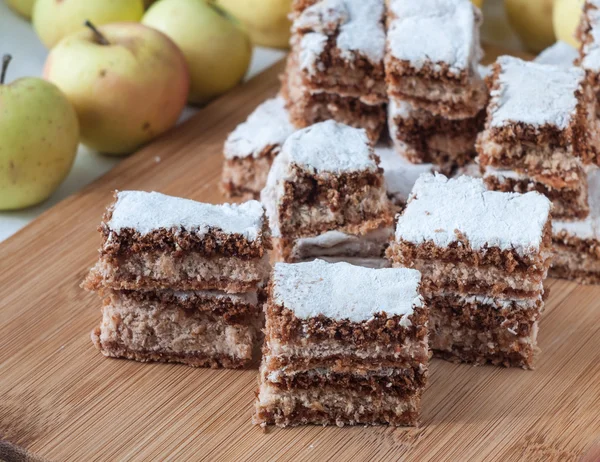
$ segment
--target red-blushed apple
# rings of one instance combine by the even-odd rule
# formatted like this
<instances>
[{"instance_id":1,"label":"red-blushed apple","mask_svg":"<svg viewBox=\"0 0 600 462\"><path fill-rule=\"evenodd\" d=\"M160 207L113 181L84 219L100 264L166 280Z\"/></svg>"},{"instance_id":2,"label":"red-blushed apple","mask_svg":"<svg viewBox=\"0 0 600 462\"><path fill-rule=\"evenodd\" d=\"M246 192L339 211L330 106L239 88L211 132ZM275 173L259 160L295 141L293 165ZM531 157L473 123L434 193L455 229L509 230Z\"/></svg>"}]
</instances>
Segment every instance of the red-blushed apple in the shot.
<instances>
[{"instance_id":1,"label":"red-blushed apple","mask_svg":"<svg viewBox=\"0 0 600 462\"><path fill-rule=\"evenodd\" d=\"M48 198L61 183L70 171L77 151L79 136L79 127L76 113L66 97L55 85L40 78L21 78L9 84L4 84L6 72L10 58L9 54L4 56L0 78L0 210L10 210L23 208L34 205Z\"/></svg>"},{"instance_id":2,"label":"red-blushed apple","mask_svg":"<svg viewBox=\"0 0 600 462\"><path fill-rule=\"evenodd\" d=\"M204 103L229 90L240 82L248 69L252 54L252 47L248 35L223 11L204 0L161 0L152 5L143 17L142 23L165 33L178 45L185 55L190 69L191 78L190 103Z\"/></svg>"},{"instance_id":3,"label":"red-blushed apple","mask_svg":"<svg viewBox=\"0 0 600 462\"><path fill-rule=\"evenodd\" d=\"M114 22L139 21L144 13L144 7L143 0L36 0L32 14L32 24L42 43L48 48L52 48L63 38L84 28L84 21L89 20L97 26Z\"/></svg>"},{"instance_id":4,"label":"red-blushed apple","mask_svg":"<svg viewBox=\"0 0 600 462\"><path fill-rule=\"evenodd\" d=\"M190 82L188 67L180 50L165 34L138 23L118 23L101 26L97 29L88 22L90 28L67 37L60 42L49 54L43 72L44 77L58 86L67 96L77 111L81 127L81 140L88 147L107 154L127 154L171 128L176 122L186 103Z\"/></svg>"}]
</instances>

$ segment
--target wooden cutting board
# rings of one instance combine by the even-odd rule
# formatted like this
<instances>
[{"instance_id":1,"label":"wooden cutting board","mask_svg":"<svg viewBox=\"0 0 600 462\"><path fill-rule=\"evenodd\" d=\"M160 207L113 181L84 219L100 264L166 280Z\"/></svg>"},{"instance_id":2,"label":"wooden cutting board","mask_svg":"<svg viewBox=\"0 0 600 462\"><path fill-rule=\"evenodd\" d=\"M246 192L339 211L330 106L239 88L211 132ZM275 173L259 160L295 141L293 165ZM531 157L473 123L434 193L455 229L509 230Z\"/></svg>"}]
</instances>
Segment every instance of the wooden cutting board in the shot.
<instances>
[{"instance_id":1,"label":"wooden cutting board","mask_svg":"<svg viewBox=\"0 0 600 462\"><path fill-rule=\"evenodd\" d=\"M224 137L261 102L277 92L281 63L200 111L193 119L119 164L116 168L80 192L58 204L0 246L0 438L50 460L285 460L505 460L578 460L586 453L589 461L600 461L600 287L582 286L559 280L549 280L550 296L541 322L539 341L542 351L535 371L459 365L433 359L428 387L424 395L421 428L407 429L381 427L335 428L313 427L261 430L250 423L258 372L196 369L179 365L147 364L105 358L93 347L88 334L100 319L99 299L78 287L96 257L100 241L96 228L114 189L144 189L215 203L224 201L217 188L221 168Z\"/></svg>"}]
</instances>

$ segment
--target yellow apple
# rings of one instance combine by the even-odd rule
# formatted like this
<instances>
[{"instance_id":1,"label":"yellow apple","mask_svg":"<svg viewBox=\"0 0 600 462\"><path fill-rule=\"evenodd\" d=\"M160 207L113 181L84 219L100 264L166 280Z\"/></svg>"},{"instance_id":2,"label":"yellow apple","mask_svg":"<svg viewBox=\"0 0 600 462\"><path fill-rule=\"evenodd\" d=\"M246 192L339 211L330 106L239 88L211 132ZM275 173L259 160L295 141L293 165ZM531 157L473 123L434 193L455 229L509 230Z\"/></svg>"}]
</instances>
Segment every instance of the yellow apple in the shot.
<instances>
[{"instance_id":1,"label":"yellow apple","mask_svg":"<svg viewBox=\"0 0 600 462\"><path fill-rule=\"evenodd\" d=\"M508 19L512 27L519 37L527 50L533 52L539 52L551 45L556 41L552 21L553 0L505 0L504 4Z\"/></svg>"},{"instance_id":2,"label":"yellow apple","mask_svg":"<svg viewBox=\"0 0 600 462\"><path fill-rule=\"evenodd\" d=\"M6 70L10 58L7 54L4 59L0 79L0 210L10 210L23 208L34 205L48 198L61 183L70 171L77 151L79 136L79 127L76 113L66 96L53 84L38 78L21 78L9 84L4 84Z\"/></svg>"},{"instance_id":3,"label":"yellow apple","mask_svg":"<svg viewBox=\"0 0 600 462\"><path fill-rule=\"evenodd\" d=\"M10 7L21 15L30 20L32 14L32 10L35 2L35 0L6 0L6 2Z\"/></svg>"},{"instance_id":4,"label":"yellow apple","mask_svg":"<svg viewBox=\"0 0 600 462\"><path fill-rule=\"evenodd\" d=\"M241 22L250 36L252 42L256 45L279 48L288 48L289 43L291 23L288 17L291 7L292 0L216 0L216 4L224 9Z\"/></svg>"},{"instance_id":5,"label":"yellow apple","mask_svg":"<svg viewBox=\"0 0 600 462\"><path fill-rule=\"evenodd\" d=\"M554 30L557 39L564 41L575 47L579 47L579 42L576 36L576 31L580 22L584 0L554 0L553 22Z\"/></svg>"},{"instance_id":6,"label":"yellow apple","mask_svg":"<svg viewBox=\"0 0 600 462\"><path fill-rule=\"evenodd\" d=\"M127 154L169 129L175 124L186 103L189 89L189 73L183 54L169 38L160 32L138 23L115 23L79 32L67 37L51 50L44 68L44 77L62 89L74 106L80 121L82 142L91 148L109 154Z\"/></svg>"},{"instance_id":7,"label":"yellow apple","mask_svg":"<svg viewBox=\"0 0 600 462\"><path fill-rule=\"evenodd\" d=\"M35 30L41 40L47 48L51 48L67 35L82 30L84 21L89 20L97 25L125 21L138 21L142 18L144 11L143 0L36 0L32 16L32 22Z\"/></svg>"},{"instance_id":8,"label":"yellow apple","mask_svg":"<svg viewBox=\"0 0 600 462\"><path fill-rule=\"evenodd\" d=\"M191 87L189 101L193 103L204 103L236 86L243 78L249 66L252 53L252 48L248 35L223 12L202 0L161 0L151 6L144 16L142 23L166 34L176 43L183 52L189 65L191 77Z\"/></svg>"}]
</instances>

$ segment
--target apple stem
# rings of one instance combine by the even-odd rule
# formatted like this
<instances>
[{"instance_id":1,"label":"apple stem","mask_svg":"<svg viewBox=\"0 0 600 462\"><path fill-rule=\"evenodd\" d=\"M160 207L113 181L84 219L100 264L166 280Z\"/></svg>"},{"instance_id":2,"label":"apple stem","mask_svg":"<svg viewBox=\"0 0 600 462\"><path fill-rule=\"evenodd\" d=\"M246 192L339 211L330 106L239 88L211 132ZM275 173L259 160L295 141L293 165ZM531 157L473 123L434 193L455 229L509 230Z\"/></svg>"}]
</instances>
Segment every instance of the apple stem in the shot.
<instances>
[{"instance_id":1,"label":"apple stem","mask_svg":"<svg viewBox=\"0 0 600 462\"><path fill-rule=\"evenodd\" d=\"M9 54L4 54L2 60L2 65L0 75L0 85L4 83L7 70L9 64L13 57Z\"/></svg>"},{"instance_id":2,"label":"apple stem","mask_svg":"<svg viewBox=\"0 0 600 462\"><path fill-rule=\"evenodd\" d=\"M87 20L84 23L84 25L92 30L95 36L97 42L101 45L110 45L110 43L106 38L97 28L91 21Z\"/></svg>"}]
</instances>

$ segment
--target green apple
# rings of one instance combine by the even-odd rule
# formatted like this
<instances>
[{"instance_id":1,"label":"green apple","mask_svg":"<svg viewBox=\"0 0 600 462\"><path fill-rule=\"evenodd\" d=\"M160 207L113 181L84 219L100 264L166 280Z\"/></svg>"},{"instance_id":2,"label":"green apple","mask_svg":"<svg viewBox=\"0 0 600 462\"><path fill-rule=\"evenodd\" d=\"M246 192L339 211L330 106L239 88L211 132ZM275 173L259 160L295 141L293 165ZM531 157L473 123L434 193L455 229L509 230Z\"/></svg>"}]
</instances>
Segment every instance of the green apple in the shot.
<instances>
[{"instance_id":1,"label":"green apple","mask_svg":"<svg viewBox=\"0 0 600 462\"><path fill-rule=\"evenodd\" d=\"M70 171L77 151L79 135L79 127L76 113L65 95L54 84L38 78L21 78L10 84L4 84L5 76L10 56L6 55L3 60L2 69L0 76L0 210L10 210L24 208L41 202L49 197L61 183Z\"/></svg>"},{"instance_id":2,"label":"green apple","mask_svg":"<svg viewBox=\"0 0 600 462\"><path fill-rule=\"evenodd\" d=\"M292 0L216 0L216 4L228 12L242 23L249 34L252 42L256 45L279 48L288 48L290 35L291 22L288 16L290 12Z\"/></svg>"},{"instance_id":3,"label":"green apple","mask_svg":"<svg viewBox=\"0 0 600 462\"><path fill-rule=\"evenodd\" d=\"M142 23L159 30L171 37L184 53L190 69L191 78L190 103L204 103L236 86L243 78L251 61L252 48L248 35L222 11L203 0L161 0L151 6L144 16Z\"/></svg>"},{"instance_id":4,"label":"green apple","mask_svg":"<svg viewBox=\"0 0 600 462\"><path fill-rule=\"evenodd\" d=\"M47 48L53 48L63 37L84 29L84 21L89 20L97 25L125 21L139 21L144 13L144 7L143 0L36 0L32 16L32 22L35 30L41 40Z\"/></svg>"},{"instance_id":5,"label":"green apple","mask_svg":"<svg viewBox=\"0 0 600 462\"><path fill-rule=\"evenodd\" d=\"M35 0L5 0L9 7L10 7L21 15L30 20L32 14L32 10L35 2Z\"/></svg>"},{"instance_id":6,"label":"green apple","mask_svg":"<svg viewBox=\"0 0 600 462\"><path fill-rule=\"evenodd\" d=\"M75 107L80 121L82 142L91 148L109 154L127 154L174 126L185 105L189 91L189 73L183 54L167 36L158 31L138 23L118 23L105 25L97 29L89 23L90 28L66 37L49 53L43 72L44 77L61 88Z\"/></svg>"}]
</instances>

